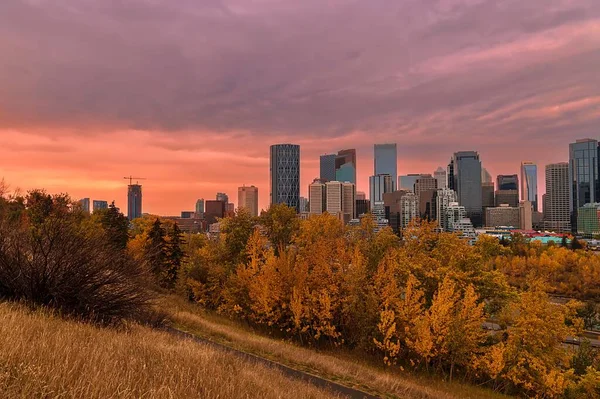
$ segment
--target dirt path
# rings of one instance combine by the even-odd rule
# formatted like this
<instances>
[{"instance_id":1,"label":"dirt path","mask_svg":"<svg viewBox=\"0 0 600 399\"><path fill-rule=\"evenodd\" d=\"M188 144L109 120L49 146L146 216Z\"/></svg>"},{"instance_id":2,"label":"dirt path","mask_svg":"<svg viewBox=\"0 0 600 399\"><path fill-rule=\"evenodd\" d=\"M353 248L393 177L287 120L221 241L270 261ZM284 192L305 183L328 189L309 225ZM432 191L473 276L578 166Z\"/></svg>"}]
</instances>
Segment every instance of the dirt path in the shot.
<instances>
[{"instance_id":1,"label":"dirt path","mask_svg":"<svg viewBox=\"0 0 600 399\"><path fill-rule=\"evenodd\" d=\"M168 326L165 330L171 334L183 338L190 339L228 353L248 361L263 365L280 371L284 374L295 379L306 381L319 388L322 388L340 396L355 399L376 399L378 397L356 389L348 387L332 381L295 369L274 361L248 353L194 335Z\"/></svg>"}]
</instances>

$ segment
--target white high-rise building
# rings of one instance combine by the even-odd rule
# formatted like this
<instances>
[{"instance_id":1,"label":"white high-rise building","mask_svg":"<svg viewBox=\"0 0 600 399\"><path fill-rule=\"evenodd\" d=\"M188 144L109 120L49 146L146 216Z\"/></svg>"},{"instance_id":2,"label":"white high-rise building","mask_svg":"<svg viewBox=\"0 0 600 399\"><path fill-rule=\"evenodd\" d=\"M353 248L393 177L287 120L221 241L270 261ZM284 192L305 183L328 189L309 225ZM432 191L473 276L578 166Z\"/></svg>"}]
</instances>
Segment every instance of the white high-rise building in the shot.
<instances>
[{"instance_id":1,"label":"white high-rise building","mask_svg":"<svg viewBox=\"0 0 600 399\"><path fill-rule=\"evenodd\" d=\"M436 218L441 229L447 232L451 226L447 226L447 210L450 204L457 202L456 192L453 190L447 188L437 189L436 202Z\"/></svg>"},{"instance_id":2,"label":"white high-rise building","mask_svg":"<svg viewBox=\"0 0 600 399\"><path fill-rule=\"evenodd\" d=\"M326 209L326 187L324 183L319 179L315 179L309 186L309 213L317 215L323 213Z\"/></svg>"},{"instance_id":3,"label":"white high-rise building","mask_svg":"<svg viewBox=\"0 0 600 399\"><path fill-rule=\"evenodd\" d=\"M418 217L419 203L418 197L414 192L409 192L400 197L400 221L402 229L406 228L409 224L411 220L412 220Z\"/></svg>"},{"instance_id":4,"label":"white high-rise building","mask_svg":"<svg viewBox=\"0 0 600 399\"><path fill-rule=\"evenodd\" d=\"M434 177L437 181L437 188L439 189L448 187L447 186L447 173L445 169L441 167L438 167L434 173Z\"/></svg>"},{"instance_id":5,"label":"white high-rise building","mask_svg":"<svg viewBox=\"0 0 600 399\"><path fill-rule=\"evenodd\" d=\"M447 231L454 231L454 224L460 221L466 217L466 211L464 206L460 206L458 202L450 202L446 209L446 221Z\"/></svg>"}]
</instances>

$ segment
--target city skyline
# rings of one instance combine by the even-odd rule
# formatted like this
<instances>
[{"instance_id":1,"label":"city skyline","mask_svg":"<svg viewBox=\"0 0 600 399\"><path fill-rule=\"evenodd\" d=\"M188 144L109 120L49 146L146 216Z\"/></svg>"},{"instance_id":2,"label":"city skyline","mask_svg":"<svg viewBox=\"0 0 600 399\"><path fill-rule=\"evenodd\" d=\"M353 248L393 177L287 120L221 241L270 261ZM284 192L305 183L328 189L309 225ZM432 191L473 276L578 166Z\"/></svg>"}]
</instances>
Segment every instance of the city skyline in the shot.
<instances>
[{"instance_id":1,"label":"city skyline","mask_svg":"<svg viewBox=\"0 0 600 399\"><path fill-rule=\"evenodd\" d=\"M247 183L237 183L225 184L211 183L210 189L202 188L203 195L196 195L189 191L180 194L187 198L191 198L191 202L184 202L179 198L173 198L166 202L165 212L152 210L152 204L158 202L148 194L144 194L144 213L167 215L178 215L182 210L194 209L197 199L204 197L212 198L220 192L231 196L229 202L234 203L237 209L237 194L238 188ZM26 190L36 188L43 188L52 193L67 192L75 200L91 197L96 198L102 198L109 203L114 200L117 207L126 213L128 200L127 195L127 184L121 184L117 177L116 182L110 190L105 191L89 190L90 191L68 190L73 187L66 182L59 186L63 190L52 191L52 185L46 187L17 185L4 176L7 183L14 189ZM301 146L300 167L301 171L300 196L308 197L308 187L312 180L319 177L320 155L316 154L316 159L305 159L303 147ZM357 170L357 191L369 192L369 177L373 170L374 157L357 151L357 160L370 160L369 165ZM520 174L521 161L511 166L515 172L502 169L502 173L497 173L480 154L481 162L489 171L495 181L499 175L505 175ZM542 171L538 169L538 191L539 199L545 192L545 179L543 169L545 164L532 161L542 167ZM152 182L143 182L144 192L149 191L159 197L163 198L165 193L153 186ZM270 199L260 196L258 205L259 211L268 208ZM566 142L563 146L563 152L567 152L566 158L551 163L568 162L568 151L570 143ZM433 175L437 167L430 170L413 171L409 174L425 173ZM306 170L315 170L315 176L310 178L310 182L304 184L307 179ZM115 197L99 194L89 196L88 192L113 192ZM398 154L398 177L403 172L401 155ZM436 161L424 159L422 165L438 165ZM263 190L269 191L269 183L268 179L263 185ZM80 197L73 194L74 191L81 192L85 194ZM365 151L373 153L373 144ZM266 174L269 174L268 155L267 157ZM254 185L260 189L261 185L250 183ZM232 189L223 189L231 185ZM183 203L181 207L173 205ZM581 140L581 138L576 138L571 141ZM62 180L57 177L57 181ZM194 186L193 182L189 186ZM444 162L440 161L440 165Z\"/></svg>"},{"instance_id":2,"label":"city skyline","mask_svg":"<svg viewBox=\"0 0 600 399\"><path fill-rule=\"evenodd\" d=\"M302 146L300 194L307 197L307 187L319 173L319 155L350 147L357 150L357 190L367 192L373 163L372 144L396 142L398 150L398 174L432 173L456 151L473 150L480 154L483 166L493 175L519 173L520 161L527 160L537 163L539 202L545 190L544 165L569 161L568 144L582 137L599 138L600 80L596 77L600 58L600 10L595 0L549 0L542 8L528 2L495 3L389 2L378 5L337 1L325 6L319 1L298 2L279 0L247 3L237 0L210 2L159 1L132 5L94 1L30 2L7 0L0 3L0 53L6 61L0 64L0 82L4 95L0 100L0 174L14 189L44 188L53 193L67 192L75 198L101 198L126 210L127 191L120 178L126 174L149 177L144 186L144 212L168 215L193 208L197 198L212 198L219 190L233 197L241 184L255 184L262 193L259 208L267 207L269 184L269 144L291 142ZM316 26L308 34L306 25Z\"/></svg>"}]
</instances>

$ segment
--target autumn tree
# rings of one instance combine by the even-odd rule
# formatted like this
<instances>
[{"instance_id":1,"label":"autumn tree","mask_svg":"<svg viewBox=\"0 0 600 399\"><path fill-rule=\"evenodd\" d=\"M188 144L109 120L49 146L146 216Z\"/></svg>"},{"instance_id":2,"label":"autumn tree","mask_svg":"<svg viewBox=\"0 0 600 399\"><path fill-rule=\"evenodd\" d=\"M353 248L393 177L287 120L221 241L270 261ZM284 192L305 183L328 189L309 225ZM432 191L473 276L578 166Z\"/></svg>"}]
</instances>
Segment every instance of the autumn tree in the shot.
<instances>
[{"instance_id":1,"label":"autumn tree","mask_svg":"<svg viewBox=\"0 0 600 399\"><path fill-rule=\"evenodd\" d=\"M520 299L512 304L507 310L504 321L511 327L505 331L504 367L500 375L511 386L521 390L532 396L556 397L563 394L574 379L574 370L570 368L570 354L563 344L567 337L577 335L577 325L569 325L569 321L577 321L575 314L575 309L564 305L550 303L544 284L538 280L531 282L529 289L520 295Z\"/></svg>"},{"instance_id":2,"label":"autumn tree","mask_svg":"<svg viewBox=\"0 0 600 399\"><path fill-rule=\"evenodd\" d=\"M291 243L294 236L297 232L299 227L299 221L295 207L288 207L285 203L279 204L272 204L267 211L262 213L260 217L260 224L265 228L267 236L275 249L277 255L281 249L284 248Z\"/></svg>"},{"instance_id":3,"label":"autumn tree","mask_svg":"<svg viewBox=\"0 0 600 399\"><path fill-rule=\"evenodd\" d=\"M233 270L238 264L247 262L247 254L246 250L249 238L253 233L257 221L250 215L249 211L242 207L238 209L234 215L221 220L221 239L223 239L227 253L225 261L232 265Z\"/></svg>"}]
</instances>

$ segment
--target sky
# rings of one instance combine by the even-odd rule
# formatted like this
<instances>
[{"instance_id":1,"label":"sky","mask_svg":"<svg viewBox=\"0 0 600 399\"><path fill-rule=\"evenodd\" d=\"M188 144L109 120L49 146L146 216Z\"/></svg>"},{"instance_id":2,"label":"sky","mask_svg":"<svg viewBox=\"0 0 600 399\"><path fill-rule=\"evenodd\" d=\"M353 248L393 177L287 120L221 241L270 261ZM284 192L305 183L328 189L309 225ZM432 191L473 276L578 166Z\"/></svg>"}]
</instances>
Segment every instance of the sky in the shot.
<instances>
[{"instance_id":1,"label":"sky","mask_svg":"<svg viewBox=\"0 0 600 399\"><path fill-rule=\"evenodd\" d=\"M568 160L568 144L578 138L600 138L600 2L596 0L52 0L0 0L0 174L13 189L44 188L53 193L68 192L72 197L113 200L126 211L126 176L144 177L144 212L175 216L183 210L193 210L197 198L214 199L216 192L226 192L235 204L238 186L254 184L259 188L260 207L267 207L269 192L269 145L281 142L301 145L301 195L306 195L308 185L318 174L319 155L347 148L357 148L358 190L368 192L368 176L373 173L373 143L398 143L398 174L431 173L439 166L446 166L454 151L478 150L484 167L493 175L518 173L521 160L537 161L540 196L544 191L544 164Z\"/></svg>"}]
</instances>

